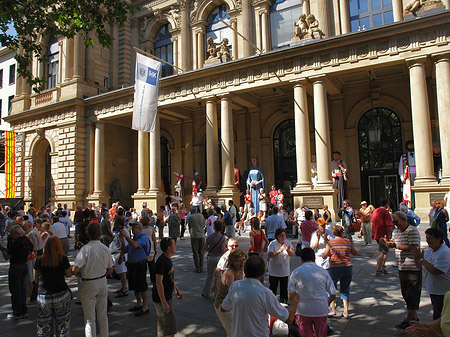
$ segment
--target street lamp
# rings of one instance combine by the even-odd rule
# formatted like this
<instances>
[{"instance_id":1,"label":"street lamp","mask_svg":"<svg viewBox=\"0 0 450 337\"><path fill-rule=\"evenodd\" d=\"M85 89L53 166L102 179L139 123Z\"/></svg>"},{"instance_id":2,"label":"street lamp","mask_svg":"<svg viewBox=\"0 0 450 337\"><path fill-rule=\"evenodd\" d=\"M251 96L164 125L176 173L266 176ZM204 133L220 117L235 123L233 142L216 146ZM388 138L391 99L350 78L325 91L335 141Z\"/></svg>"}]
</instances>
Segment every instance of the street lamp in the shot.
<instances>
[{"instance_id":1,"label":"street lamp","mask_svg":"<svg viewBox=\"0 0 450 337\"><path fill-rule=\"evenodd\" d=\"M379 144L381 140L382 126L380 122L378 116L376 119L372 119L369 123L368 128L367 126L369 143L374 144Z\"/></svg>"}]
</instances>

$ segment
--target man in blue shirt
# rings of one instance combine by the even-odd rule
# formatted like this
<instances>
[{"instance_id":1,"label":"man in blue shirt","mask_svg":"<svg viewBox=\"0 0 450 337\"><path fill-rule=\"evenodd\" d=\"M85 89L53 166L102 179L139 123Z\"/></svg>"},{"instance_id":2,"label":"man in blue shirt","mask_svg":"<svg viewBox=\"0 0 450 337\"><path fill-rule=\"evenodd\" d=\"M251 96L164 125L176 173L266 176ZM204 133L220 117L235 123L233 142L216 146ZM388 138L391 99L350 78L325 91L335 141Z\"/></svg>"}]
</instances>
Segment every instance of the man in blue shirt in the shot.
<instances>
[{"instance_id":1,"label":"man in blue shirt","mask_svg":"<svg viewBox=\"0 0 450 337\"><path fill-rule=\"evenodd\" d=\"M407 215L407 220L408 224L418 227L421 221L420 217L418 216L410 209L408 207L403 201L400 205L400 211L401 211Z\"/></svg>"},{"instance_id":2,"label":"man in blue shirt","mask_svg":"<svg viewBox=\"0 0 450 337\"><path fill-rule=\"evenodd\" d=\"M266 235L269 241L270 242L274 240L275 238L275 233L278 228L285 228L287 227L285 222L282 217L278 216L278 206L277 208L276 206L272 208L272 215L271 215L266 219L265 228Z\"/></svg>"},{"instance_id":3,"label":"man in blue shirt","mask_svg":"<svg viewBox=\"0 0 450 337\"><path fill-rule=\"evenodd\" d=\"M150 243L148 237L142 232L143 228L142 224L139 222L131 223L132 227L133 239L128 237L124 229L120 230L120 238L123 244L125 239L128 242L128 246L122 245L122 255L128 252L128 277L129 289L134 291L137 302L135 306L129 309L130 312L135 312L135 316L141 316L149 313L148 302L148 285L146 280L147 264L147 257L150 252Z\"/></svg>"},{"instance_id":4,"label":"man in blue shirt","mask_svg":"<svg viewBox=\"0 0 450 337\"><path fill-rule=\"evenodd\" d=\"M234 238L235 236L235 228L233 224L232 217L229 211L227 209L225 204L221 205L221 209L224 214L224 215L221 220L225 227L225 235L229 238Z\"/></svg>"}]
</instances>

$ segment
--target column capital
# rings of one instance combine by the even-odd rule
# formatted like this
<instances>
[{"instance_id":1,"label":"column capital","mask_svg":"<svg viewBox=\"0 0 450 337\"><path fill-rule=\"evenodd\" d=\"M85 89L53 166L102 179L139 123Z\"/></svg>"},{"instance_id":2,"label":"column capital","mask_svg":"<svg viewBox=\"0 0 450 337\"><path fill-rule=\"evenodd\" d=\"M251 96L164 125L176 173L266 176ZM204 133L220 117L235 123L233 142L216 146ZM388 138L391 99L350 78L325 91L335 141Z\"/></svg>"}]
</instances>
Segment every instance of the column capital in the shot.
<instances>
[{"instance_id":1,"label":"column capital","mask_svg":"<svg viewBox=\"0 0 450 337\"><path fill-rule=\"evenodd\" d=\"M325 82L326 78L327 78L326 75L321 74L323 75L312 76L308 78L311 83L313 84L323 82Z\"/></svg>"},{"instance_id":2,"label":"column capital","mask_svg":"<svg viewBox=\"0 0 450 337\"><path fill-rule=\"evenodd\" d=\"M226 94L220 94L216 96L219 100L220 98L220 101L231 101L231 95L228 93L224 93Z\"/></svg>"},{"instance_id":3,"label":"column capital","mask_svg":"<svg viewBox=\"0 0 450 337\"><path fill-rule=\"evenodd\" d=\"M449 61L450 59L450 52L441 52L443 53L439 53L431 54L432 60L434 63L438 63L442 61Z\"/></svg>"},{"instance_id":4,"label":"column capital","mask_svg":"<svg viewBox=\"0 0 450 337\"><path fill-rule=\"evenodd\" d=\"M216 102L217 100L217 96L215 95L207 95L209 96L205 96L203 99L203 100L205 103L209 102L213 101L211 102Z\"/></svg>"},{"instance_id":5,"label":"column capital","mask_svg":"<svg viewBox=\"0 0 450 337\"><path fill-rule=\"evenodd\" d=\"M293 85L294 89L297 86L304 86L308 84L308 78L304 77L305 78L301 78L289 81L289 83Z\"/></svg>"},{"instance_id":6,"label":"column capital","mask_svg":"<svg viewBox=\"0 0 450 337\"><path fill-rule=\"evenodd\" d=\"M418 66L424 66L425 63L427 59L427 56L420 56L418 57L404 59L407 65L409 69L410 68Z\"/></svg>"}]
</instances>

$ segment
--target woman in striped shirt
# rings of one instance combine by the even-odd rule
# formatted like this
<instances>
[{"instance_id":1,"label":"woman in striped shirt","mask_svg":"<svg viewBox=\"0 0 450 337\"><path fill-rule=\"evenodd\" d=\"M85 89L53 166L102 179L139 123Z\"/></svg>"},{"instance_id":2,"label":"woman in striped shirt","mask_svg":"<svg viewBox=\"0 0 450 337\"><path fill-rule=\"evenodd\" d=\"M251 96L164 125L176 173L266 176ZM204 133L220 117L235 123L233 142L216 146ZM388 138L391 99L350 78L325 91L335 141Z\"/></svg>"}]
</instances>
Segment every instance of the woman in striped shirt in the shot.
<instances>
[{"instance_id":1,"label":"woman in striped shirt","mask_svg":"<svg viewBox=\"0 0 450 337\"><path fill-rule=\"evenodd\" d=\"M340 285L340 297L343 301L344 305L344 310L342 314L343 318L349 318L348 310L349 308L349 299L350 285L352 278L352 269L353 267L350 255L358 255L358 253L349 240L344 238L344 228L340 225L335 225L333 228L333 233L336 238L329 241L323 254L324 259L330 256L330 267L329 272L336 288L339 281ZM336 315L335 301L331 302L331 308L329 316L333 316Z\"/></svg>"}]
</instances>

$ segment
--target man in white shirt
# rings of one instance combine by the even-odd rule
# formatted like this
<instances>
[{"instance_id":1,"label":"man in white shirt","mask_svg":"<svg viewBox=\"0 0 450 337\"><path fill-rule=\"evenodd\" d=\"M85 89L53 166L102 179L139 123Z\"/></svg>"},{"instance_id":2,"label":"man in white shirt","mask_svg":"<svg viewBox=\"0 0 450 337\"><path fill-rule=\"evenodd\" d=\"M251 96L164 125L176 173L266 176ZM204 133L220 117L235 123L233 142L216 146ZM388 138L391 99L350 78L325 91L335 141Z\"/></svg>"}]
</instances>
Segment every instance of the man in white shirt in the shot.
<instances>
[{"instance_id":1,"label":"man in white shirt","mask_svg":"<svg viewBox=\"0 0 450 337\"><path fill-rule=\"evenodd\" d=\"M305 215L306 211L309 210L307 207L305 207L304 203L301 203L294 213L294 218L295 224L293 230L293 237L296 238L297 238L298 234L298 230L300 227L302 221L306 220Z\"/></svg>"},{"instance_id":2,"label":"man in white shirt","mask_svg":"<svg viewBox=\"0 0 450 337\"><path fill-rule=\"evenodd\" d=\"M326 270L315 264L315 255L314 250L308 247L301 250L301 256L302 265L293 271L290 278L288 287L290 296L298 292L302 301L298 303L296 314L299 315L299 328L300 336L313 336L315 331L315 337L327 337L327 326L328 306L336 298L336 289L330 276Z\"/></svg>"},{"instance_id":3,"label":"man in white shirt","mask_svg":"<svg viewBox=\"0 0 450 337\"><path fill-rule=\"evenodd\" d=\"M260 282L264 280L265 267L265 263L263 259L258 256L250 256L245 265L244 270L247 279L234 281L221 306L222 312L233 310L232 331L232 337L268 337L270 332L268 321L268 315L273 316L289 324L294 320L295 311L300 298L296 292L291 293L291 306L288 310L280 304L274 294Z\"/></svg>"},{"instance_id":4,"label":"man in white shirt","mask_svg":"<svg viewBox=\"0 0 450 337\"><path fill-rule=\"evenodd\" d=\"M285 222L282 218L277 215L278 213L278 206L277 208L276 206L272 208L272 215L269 216L266 220L265 229L266 235L269 241L270 242L274 240L275 238L275 233L278 228L285 228L287 227Z\"/></svg>"},{"instance_id":5,"label":"man in white shirt","mask_svg":"<svg viewBox=\"0 0 450 337\"><path fill-rule=\"evenodd\" d=\"M67 235L67 231L65 225L61 222L59 221L59 217L53 217L53 224L51 228L51 230L55 236L56 236L60 239L63 251L66 256L68 256L69 248L69 243Z\"/></svg>"},{"instance_id":6,"label":"man in white shirt","mask_svg":"<svg viewBox=\"0 0 450 337\"><path fill-rule=\"evenodd\" d=\"M113 263L109 249L99 241L101 234L101 230L100 225L96 222L91 222L87 228L87 235L90 241L80 249L76 258L72 269L73 273L80 275L81 271L82 282L80 295L83 309L85 329L85 337L96 337L96 319L98 324L100 337L108 337L109 333L107 311L107 301L108 289L106 276L111 274Z\"/></svg>"},{"instance_id":7,"label":"man in white shirt","mask_svg":"<svg viewBox=\"0 0 450 337\"><path fill-rule=\"evenodd\" d=\"M70 229L72 226L72 222L68 216L67 215L66 211L62 211L61 216L60 218L59 216L59 222L62 222L64 225L66 229L67 237L71 238L70 237Z\"/></svg>"}]
</instances>

